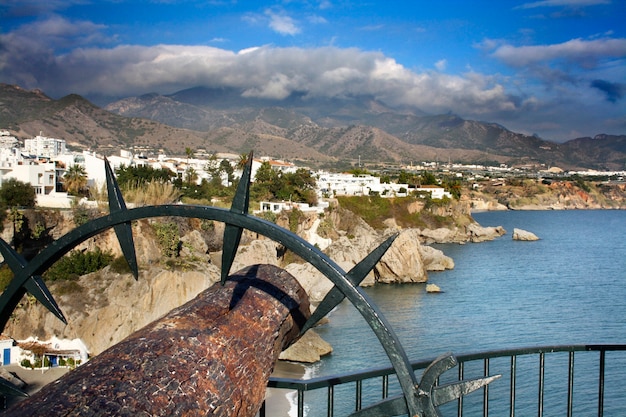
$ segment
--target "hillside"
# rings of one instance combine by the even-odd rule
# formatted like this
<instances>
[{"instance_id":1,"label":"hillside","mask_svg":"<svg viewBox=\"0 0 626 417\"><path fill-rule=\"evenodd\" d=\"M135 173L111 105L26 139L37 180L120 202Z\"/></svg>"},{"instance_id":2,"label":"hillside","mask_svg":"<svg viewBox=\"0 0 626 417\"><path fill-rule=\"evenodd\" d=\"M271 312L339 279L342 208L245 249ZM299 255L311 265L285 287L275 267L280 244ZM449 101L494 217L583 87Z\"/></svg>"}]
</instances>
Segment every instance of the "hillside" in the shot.
<instances>
[{"instance_id":1,"label":"hillside","mask_svg":"<svg viewBox=\"0 0 626 417\"><path fill-rule=\"evenodd\" d=\"M184 155L187 148L209 152L246 153L253 149L257 155L270 155L278 158L328 163L361 161L366 164L395 163L407 164L437 160L468 163L559 166L565 169L597 169L620 170L626 166L626 136L599 135L594 138L582 138L559 144L510 131L498 124L467 120L454 115L425 115L415 109L394 110L368 97L353 97L342 100L313 100L295 96L281 102L243 98L237 92L202 88L186 90L169 96L154 94L132 97L112 103L103 110L76 94L53 100L40 91L28 91L15 86L0 83L0 128L8 129L21 140L40 134L65 139L70 146L91 149L108 155L126 149L151 153L161 150L170 155Z\"/></svg>"}]
</instances>

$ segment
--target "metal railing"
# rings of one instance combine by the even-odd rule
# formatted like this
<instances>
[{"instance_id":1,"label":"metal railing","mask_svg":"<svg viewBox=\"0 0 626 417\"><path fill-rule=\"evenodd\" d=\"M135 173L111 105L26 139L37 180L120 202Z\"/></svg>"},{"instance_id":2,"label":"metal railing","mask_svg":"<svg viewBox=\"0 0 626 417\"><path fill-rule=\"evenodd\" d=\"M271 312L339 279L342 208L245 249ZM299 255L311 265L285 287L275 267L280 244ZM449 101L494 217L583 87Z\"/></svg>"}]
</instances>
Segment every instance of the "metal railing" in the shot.
<instances>
[{"instance_id":1,"label":"metal railing","mask_svg":"<svg viewBox=\"0 0 626 417\"><path fill-rule=\"evenodd\" d=\"M502 374L501 379L482 389L482 396L477 392L441 407L441 414L447 416L488 416L490 412L497 416L571 416L575 415L620 416L626 415L626 386L623 379L626 374L626 344L596 345L569 345L547 346L481 352L455 356L459 363L457 376L452 370L443 375L438 384L448 384L472 377ZM267 387L291 394L295 397L294 405L299 417L343 416L391 396L402 395L391 366L309 379L300 379L271 377ZM411 363L414 370L424 369L431 363L432 359ZM266 417L266 403L259 412L259 417ZM317 409L312 408L314 402Z\"/></svg>"}]
</instances>

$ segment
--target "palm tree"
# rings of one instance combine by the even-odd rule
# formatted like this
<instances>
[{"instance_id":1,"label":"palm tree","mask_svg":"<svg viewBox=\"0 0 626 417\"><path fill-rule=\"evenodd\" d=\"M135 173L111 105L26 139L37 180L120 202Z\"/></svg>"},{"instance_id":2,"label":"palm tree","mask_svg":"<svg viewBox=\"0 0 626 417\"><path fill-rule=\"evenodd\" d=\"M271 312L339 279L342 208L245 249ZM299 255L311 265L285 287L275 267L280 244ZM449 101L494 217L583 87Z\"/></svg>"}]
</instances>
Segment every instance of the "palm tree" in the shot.
<instances>
[{"instance_id":1,"label":"palm tree","mask_svg":"<svg viewBox=\"0 0 626 417\"><path fill-rule=\"evenodd\" d=\"M189 164L189 159L191 159L193 157L194 153L193 149L187 147L186 146L185 151L187 158L187 164Z\"/></svg>"},{"instance_id":2,"label":"palm tree","mask_svg":"<svg viewBox=\"0 0 626 417\"><path fill-rule=\"evenodd\" d=\"M189 167L185 172L185 179L187 183L188 186L190 186L198 180L198 174L194 168L193 167Z\"/></svg>"},{"instance_id":3,"label":"palm tree","mask_svg":"<svg viewBox=\"0 0 626 417\"><path fill-rule=\"evenodd\" d=\"M237 164L237 166L239 169L243 169L248 162L249 154L243 153L239 155L239 160Z\"/></svg>"},{"instance_id":4,"label":"palm tree","mask_svg":"<svg viewBox=\"0 0 626 417\"><path fill-rule=\"evenodd\" d=\"M87 174L85 169L82 165L76 164L70 167L63 178L67 192L71 195L79 195L84 192L87 186Z\"/></svg>"}]
</instances>

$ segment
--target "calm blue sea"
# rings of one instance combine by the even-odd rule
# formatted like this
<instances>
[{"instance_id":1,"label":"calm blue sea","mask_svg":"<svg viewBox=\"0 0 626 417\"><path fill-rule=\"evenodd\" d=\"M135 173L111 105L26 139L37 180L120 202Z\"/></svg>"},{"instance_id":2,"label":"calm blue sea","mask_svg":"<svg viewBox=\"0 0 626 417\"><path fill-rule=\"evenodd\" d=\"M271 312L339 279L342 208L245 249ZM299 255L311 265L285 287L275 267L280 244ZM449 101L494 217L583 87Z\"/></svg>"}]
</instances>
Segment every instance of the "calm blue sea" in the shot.
<instances>
[{"instance_id":1,"label":"calm blue sea","mask_svg":"<svg viewBox=\"0 0 626 417\"><path fill-rule=\"evenodd\" d=\"M475 213L474 218L483 226L503 226L508 233L495 241L460 245L436 245L455 260L455 270L430 273L429 280L442 288L442 294L426 294L424 284L380 285L365 289L392 324L411 360L427 359L449 351L459 354L484 350L558 344L626 343L626 211L516 211ZM330 316L330 324L318 327L318 333L335 347L333 354L306 370L311 377L387 365L389 361L367 324L349 303L343 302ZM575 398L577 416L597 415L597 359L590 365L577 360ZM529 383L518 398L516 416L537 415L537 366L532 362L524 372L524 361L520 360L521 384ZM626 416L626 372L618 378L607 382L606 416ZM544 416L565 416L564 398L545 398ZM354 387L350 387L346 399L336 398L336 415L347 415L353 408ZM535 233L541 240L533 242L512 241L514 226ZM567 354L557 364L547 364L557 374L567 367ZM489 415L508 415L508 411L495 404ZM325 415L325 410L309 406L307 416ZM621 370L626 368L626 354L617 359ZM508 372L507 360L502 369L491 372ZM492 399L499 389L493 386ZM446 415L457 415L454 409ZM500 384L508 388L508 380ZM528 400L522 393L528 390Z\"/></svg>"}]
</instances>

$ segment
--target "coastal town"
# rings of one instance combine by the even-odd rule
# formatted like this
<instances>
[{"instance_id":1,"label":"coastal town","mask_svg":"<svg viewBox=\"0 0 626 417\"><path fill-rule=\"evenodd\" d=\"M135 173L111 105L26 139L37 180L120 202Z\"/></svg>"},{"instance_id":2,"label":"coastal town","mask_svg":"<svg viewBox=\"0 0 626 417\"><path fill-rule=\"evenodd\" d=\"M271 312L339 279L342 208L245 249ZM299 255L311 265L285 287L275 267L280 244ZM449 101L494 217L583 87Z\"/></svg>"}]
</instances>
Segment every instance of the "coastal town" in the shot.
<instances>
[{"instance_id":1,"label":"coastal town","mask_svg":"<svg viewBox=\"0 0 626 417\"><path fill-rule=\"evenodd\" d=\"M329 207L329 201L341 197L375 196L383 198L394 197L427 196L430 201L451 201L457 199L448 186L450 179L461 184L470 194L485 189L504 190L504 184L523 184L527 181L547 187L567 178L580 177L602 183L617 184L623 190L626 171L616 172L582 171L566 172L556 167L528 167L488 166L427 162L394 168L395 172L429 175L435 180L423 185L410 182L389 181L390 168L368 169L359 165L351 172L314 171L291 162L264 156L253 158L251 180L254 181L259 170L269 166L272 171L285 174L308 170L315 181L315 204L289 199L259 201L253 212L278 215L295 209L316 216L322 216ZM155 157L146 152L119 150L119 154L105 156L89 150L70 151L65 140L38 135L21 143L7 130L0 130L0 186L10 178L31 185L36 195L36 205L41 209L69 210L77 204L90 204L90 195L77 196L67 191L66 177L73 166L79 166L84 172L87 188L100 189L105 185L105 158L116 173L125 167L149 167L156 170L170 170L173 178L192 180L196 184L215 180L216 171L222 186L228 187L233 179L241 176L241 161L246 155L228 154L212 154L189 152L187 156L172 157L159 152ZM93 352L83 340L53 336L49 341L30 337L18 340L3 335L0 339L0 359L5 366L4 370L26 370L31 377L34 369L41 370L41 375L51 376L53 372L63 372L85 363ZM406 276L409 282L427 282L426 270L452 269L453 262L441 254L436 256L418 242L462 242L468 238L466 229L454 232L443 229L412 231L410 236L397 242L407 240L396 264L406 266L406 271L399 274L395 271L389 282L394 282L398 275ZM470 241L489 240L502 235L505 231L495 228L485 228L469 225ZM562 201L520 205L524 209L581 208L578 202ZM424 273L415 278L416 265L401 256L422 251L420 256L438 260L422 266ZM471 202L471 210L505 210L510 207L496 201L488 202L477 198ZM331 240L312 233L308 239L323 250L329 246ZM328 288L318 289L313 285L307 289L313 300L316 293L325 294ZM229 174L211 168L226 163L233 171ZM525 232L515 230L513 238L519 240L537 240L515 236ZM5 371L5 378L11 379L11 374ZM411 177L398 175L398 179ZM301 277L309 274L300 271ZM275 253L273 246L268 252ZM365 254L368 248L361 248Z\"/></svg>"},{"instance_id":2,"label":"coastal town","mask_svg":"<svg viewBox=\"0 0 626 417\"><path fill-rule=\"evenodd\" d=\"M389 181L388 172L402 172L413 173L432 172L450 177L462 182L469 188L477 189L485 185L502 185L506 178L529 178L546 182L574 176L623 183L626 171L565 171L557 167L537 167L533 165L519 167L472 165L426 161L420 163L390 168L363 169L359 166L355 167L357 172L311 171L321 206L315 208L307 207L306 203L295 201L263 201L258 210L278 212L294 205L302 210L324 210L323 197L378 195L382 197L404 197L413 192L429 194L432 199L452 198L451 193L439 184L422 185ZM65 140L38 135L21 143L7 130L0 130L0 187L4 179L12 178L31 185L35 191L37 206L49 208L69 208L76 198L68 194L64 181L67 172L75 165L83 168L88 188L99 189L105 184L105 156L89 150L69 151ZM106 159L115 171L122 167L134 167L141 166L169 170L174 178L183 178L191 176L196 184L212 180L215 171L210 168L225 160L234 171L230 178L222 172L219 180L225 186L229 186L229 180L241 176L240 161L245 155L198 152L198 156L191 150L185 157L175 157L164 154L148 155L143 152L136 153L126 150L119 150L119 155L107 155ZM252 163L251 181L255 180L256 173L263 163L267 163L276 172L293 173L302 168L309 169L287 161L275 159L269 156L255 157Z\"/></svg>"}]
</instances>

